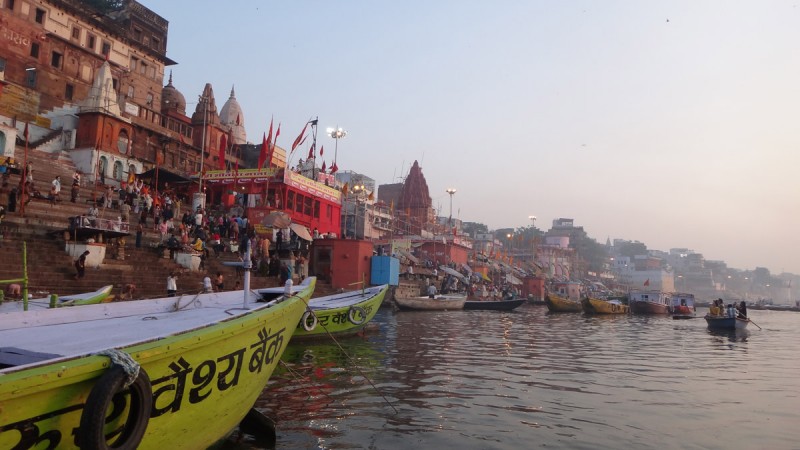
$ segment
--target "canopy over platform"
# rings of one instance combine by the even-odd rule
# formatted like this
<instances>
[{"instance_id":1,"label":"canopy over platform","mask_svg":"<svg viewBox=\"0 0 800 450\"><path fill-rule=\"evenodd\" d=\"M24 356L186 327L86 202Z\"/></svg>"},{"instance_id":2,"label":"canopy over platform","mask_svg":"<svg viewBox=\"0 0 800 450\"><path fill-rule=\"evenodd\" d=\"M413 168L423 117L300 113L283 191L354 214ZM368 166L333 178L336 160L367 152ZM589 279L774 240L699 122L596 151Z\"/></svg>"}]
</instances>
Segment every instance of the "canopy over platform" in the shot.
<instances>
[{"instance_id":1,"label":"canopy over platform","mask_svg":"<svg viewBox=\"0 0 800 450\"><path fill-rule=\"evenodd\" d=\"M163 182L176 184L177 183L189 183L193 181L185 176L163 168L154 168L136 175L137 178L145 180L155 180L157 171L158 182Z\"/></svg>"},{"instance_id":2,"label":"canopy over platform","mask_svg":"<svg viewBox=\"0 0 800 450\"><path fill-rule=\"evenodd\" d=\"M76 216L70 218L70 223L69 228L57 231L54 233L61 233L68 232L72 239L79 241L102 235L104 240L112 239L122 237L129 236L129 223L117 220L113 220L97 218L91 218L88 216Z\"/></svg>"}]
</instances>

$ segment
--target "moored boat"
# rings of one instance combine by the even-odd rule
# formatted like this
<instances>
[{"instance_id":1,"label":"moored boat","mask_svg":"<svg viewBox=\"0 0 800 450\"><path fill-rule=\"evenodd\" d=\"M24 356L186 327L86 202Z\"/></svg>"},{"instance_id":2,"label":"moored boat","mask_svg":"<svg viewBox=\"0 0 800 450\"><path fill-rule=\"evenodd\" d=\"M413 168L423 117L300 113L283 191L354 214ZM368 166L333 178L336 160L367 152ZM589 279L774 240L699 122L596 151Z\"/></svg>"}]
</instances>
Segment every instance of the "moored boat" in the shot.
<instances>
[{"instance_id":1,"label":"moored boat","mask_svg":"<svg viewBox=\"0 0 800 450\"><path fill-rule=\"evenodd\" d=\"M381 305L388 290L388 285L380 285L361 290L335 294L323 297L313 298L308 301L308 310L303 315L298 324L292 339L319 337L352 335L363 329L374 317Z\"/></svg>"},{"instance_id":2,"label":"moored boat","mask_svg":"<svg viewBox=\"0 0 800 450\"><path fill-rule=\"evenodd\" d=\"M582 306L580 301L560 296L553 293L548 293L545 297L545 302L550 312L582 312Z\"/></svg>"},{"instance_id":3,"label":"moored boat","mask_svg":"<svg viewBox=\"0 0 800 450\"><path fill-rule=\"evenodd\" d=\"M466 299L466 295L446 294L448 295L437 295L433 299L428 296L412 297L395 297L395 301L401 310L463 310Z\"/></svg>"},{"instance_id":4,"label":"moored boat","mask_svg":"<svg viewBox=\"0 0 800 450\"><path fill-rule=\"evenodd\" d=\"M501 300L469 300L465 301L463 309L468 310L503 310L507 311L515 309L527 301L526 299L522 298L521 299Z\"/></svg>"},{"instance_id":5,"label":"moored boat","mask_svg":"<svg viewBox=\"0 0 800 450\"><path fill-rule=\"evenodd\" d=\"M745 329L750 322L749 319L739 317L719 316L707 314L704 317L708 325L708 328L714 330L730 330Z\"/></svg>"},{"instance_id":6,"label":"moored boat","mask_svg":"<svg viewBox=\"0 0 800 450\"><path fill-rule=\"evenodd\" d=\"M0 448L31 448L47 440L48 448L206 448L223 438L244 418L264 388L306 308L306 301L313 293L315 280L286 294L273 290L252 294L246 272L245 290L83 306L79 308L34 310L0 315L0 403L4 406L0 419Z\"/></svg>"},{"instance_id":7,"label":"moored boat","mask_svg":"<svg viewBox=\"0 0 800 450\"><path fill-rule=\"evenodd\" d=\"M58 300L54 303L54 307L76 306L94 304L99 303L109 297L114 285L107 285L95 291L86 293L58 297ZM25 310L23 300L16 300L14 301L7 301L0 304L0 313L5 313ZM28 309L46 309L51 307L51 303L49 298L28 299Z\"/></svg>"},{"instance_id":8,"label":"moored boat","mask_svg":"<svg viewBox=\"0 0 800 450\"><path fill-rule=\"evenodd\" d=\"M696 312L695 299L693 294L679 293L675 293L670 296L670 309L673 319L690 319L696 317Z\"/></svg>"},{"instance_id":9,"label":"moored boat","mask_svg":"<svg viewBox=\"0 0 800 450\"><path fill-rule=\"evenodd\" d=\"M583 311L587 314L627 314L629 311L629 307L618 300L609 300L591 297L586 297L581 300Z\"/></svg>"},{"instance_id":10,"label":"moored boat","mask_svg":"<svg viewBox=\"0 0 800 450\"><path fill-rule=\"evenodd\" d=\"M669 294L658 291L631 291L629 295L629 302L630 312L636 314L667 314L670 312L669 301Z\"/></svg>"}]
</instances>

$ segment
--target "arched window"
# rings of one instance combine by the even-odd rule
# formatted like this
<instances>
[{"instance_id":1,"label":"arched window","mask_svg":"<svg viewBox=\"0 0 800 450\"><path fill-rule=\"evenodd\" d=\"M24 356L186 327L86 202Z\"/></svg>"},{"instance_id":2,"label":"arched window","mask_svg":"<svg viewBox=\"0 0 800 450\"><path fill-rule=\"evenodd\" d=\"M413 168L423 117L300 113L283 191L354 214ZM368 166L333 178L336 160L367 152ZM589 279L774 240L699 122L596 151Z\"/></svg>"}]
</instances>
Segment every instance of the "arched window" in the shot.
<instances>
[{"instance_id":1,"label":"arched window","mask_svg":"<svg viewBox=\"0 0 800 450\"><path fill-rule=\"evenodd\" d=\"M98 177L103 178L107 176L108 166L108 161L106 157L105 156L101 156L98 169Z\"/></svg>"},{"instance_id":2,"label":"arched window","mask_svg":"<svg viewBox=\"0 0 800 450\"><path fill-rule=\"evenodd\" d=\"M123 177L123 166L122 162L118 161L115 161L113 168L113 178L118 181L122 181Z\"/></svg>"},{"instance_id":3,"label":"arched window","mask_svg":"<svg viewBox=\"0 0 800 450\"><path fill-rule=\"evenodd\" d=\"M0 132L0 155L4 155L5 153L6 139L6 134L2 132Z\"/></svg>"},{"instance_id":4,"label":"arched window","mask_svg":"<svg viewBox=\"0 0 800 450\"><path fill-rule=\"evenodd\" d=\"M130 141L128 134L126 130L121 130L119 133L117 143L118 151L122 154L127 154L129 149Z\"/></svg>"}]
</instances>

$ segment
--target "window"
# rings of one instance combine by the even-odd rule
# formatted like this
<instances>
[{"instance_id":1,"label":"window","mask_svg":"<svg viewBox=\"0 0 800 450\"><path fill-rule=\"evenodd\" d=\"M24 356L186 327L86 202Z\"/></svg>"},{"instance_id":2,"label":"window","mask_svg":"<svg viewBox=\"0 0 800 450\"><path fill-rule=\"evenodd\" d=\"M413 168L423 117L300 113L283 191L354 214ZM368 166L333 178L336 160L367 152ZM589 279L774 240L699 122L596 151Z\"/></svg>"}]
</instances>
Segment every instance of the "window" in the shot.
<instances>
[{"instance_id":1,"label":"window","mask_svg":"<svg viewBox=\"0 0 800 450\"><path fill-rule=\"evenodd\" d=\"M134 40L141 42L142 38L142 33L141 29L135 28L133 30Z\"/></svg>"},{"instance_id":2,"label":"window","mask_svg":"<svg viewBox=\"0 0 800 450\"><path fill-rule=\"evenodd\" d=\"M289 191L287 195L287 209L291 211L292 210L293 210L294 201L294 197L295 193L293 191Z\"/></svg>"},{"instance_id":3,"label":"window","mask_svg":"<svg viewBox=\"0 0 800 450\"><path fill-rule=\"evenodd\" d=\"M135 89L133 85L129 85L128 88L127 97L129 98L133 98L135 95Z\"/></svg>"},{"instance_id":4,"label":"window","mask_svg":"<svg viewBox=\"0 0 800 450\"><path fill-rule=\"evenodd\" d=\"M154 37L152 39L152 48L159 51L161 50L161 43L159 39Z\"/></svg>"},{"instance_id":5,"label":"window","mask_svg":"<svg viewBox=\"0 0 800 450\"><path fill-rule=\"evenodd\" d=\"M4 72L5 71L6 61L4 58L0 58L0 72Z\"/></svg>"},{"instance_id":6,"label":"window","mask_svg":"<svg viewBox=\"0 0 800 450\"><path fill-rule=\"evenodd\" d=\"M146 63L142 62L139 66L139 72L144 75L146 73L148 65Z\"/></svg>"},{"instance_id":7,"label":"window","mask_svg":"<svg viewBox=\"0 0 800 450\"><path fill-rule=\"evenodd\" d=\"M57 52L53 51L52 54L51 61L51 65L56 68L60 68L61 67L62 59L63 55Z\"/></svg>"},{"instance_id":8,"label":"window","mask_svg":"<svg viewBox=\"0 0 800 450\"><path fill-rule=\"evenodd\" d=\"M100 162L98 170L99 174L98 175L102 178L100 179L104 179L107 173L108 162L107 157L103 156L100 158Z\"/></svg>"},{"instance_id":9,"label":"window","mask_svg":"<svg viewBox=\"0 0 800 450\"><path fill-rule=\"evenodd\" d=\"M15 1L16 0L6 0L6 5L7 9L12 10L14 9Z\"/></svg>"},{"instance_id":10,"label":"window","mask_svg":"<svg viewBox=\"0 0 800 450\"><path fill-rule=\"evenodd\" d=\"M30 56L37 58L39 57L39 47L40 49L39 43L33 42L31 45L31 49Z\"/></svg>"},{"instance_id":11,"label":"window","mask_svg":"<svg viewBox=\"0 0 800 450\"><path fill-rule=\"evenodd\" d=\"M310 197L305 197L304 214L310 216L313 214L312 207L313 209L313 199Z\"/></svg>"},{"instance_id":12,"label":"window","mask_svg":"<svg viewBox=\"0 0 800 450\"><path fill-rule=\"evenodd\" d=\"M146 103L148 106L152 106L154 98L154 97L152 93L148 93L146 99Z\"/></svg>"},{"instance_id":13,"label":"window","mask_svg":"<svg viewBox=\"0 0 800 450\"><path fill-rule=\"evenodd\" d=\"M122 181L123 177L123 167L122 162L118 161L115 161L113 168L113 178L118 181Z\"/></svg>"},{"instance_id":14,"label":"window","mask_svg":"<svg viewBox=\"0 0 800 450\"><path fill-rule=\"evenodd\" d=\"M106 55L104 56L109 56L111 49L111 45L109 42L105 41L103 41L102 44L101 54Z\"/></svg>"},{"instance_id":15,"label":"window","mask_svg":"<svg viewBox=\"0 0 800 450\"><path fill-rule=\"evenodd\" d=\"M152 66L151 65L148 69L148 71L147 75L149 78L154 79L155 77L155 68Z\"/></svg>"},{"instance_id":16,"label":"window","mask_svg":"<svg viewBox=\"0 0 800 450\"><path fill-rule=\"evenodd\" d=\"M115 91L118 91L119 87L119 83L118 79L114 78L112 78L112 86Z\"/></svg>"},{"instance_id":17,"label":"window","mask_svg":"<svg viewBox=\"0 0 800 450\"><path fill-rule=\"evenodd\" d=\"M87 33L86 46L89 50L93 52L95 51L96 43L96 38L94 35L90 34Z\"/></svg>"},{"instance_id":18,"label":"window","mask_svg":"<svg viewBox=\"0 0 800 450\"><path fill-rule=\"evenodd\" d=\"M81 31L79 27L74 26L72 29L71 38L74 40L79 41L80 39L80 35Z\"/></svg>"},{"instance_id":19,"label":"window","mask_svg":"<svg viewBox=\"0 0 800 450\"><path fill-rule=\"evenodd\" d=\"M35 13L35 22L41 24L45 23L44 22L45 16L45 10L38 8L36 8Z\"/></svg>"},{"instance_id":20,"label":"window","mask_svg":"<svg viewBox=\"0 0 800 450\"><path fill-rule=\"evenodd\" d=\"M320 201L316 200L314 202L314 206L313 217L317 219L321 218L320 217Z\"/></svg>"},{"instance_id":21,"label":"window","mask_svg":"<svg viewBox=\"0 0 800 450\"><path fill-rule=\"evenodd\" d=\"M129 66L130 71L135 72L137 68L139 62L138 58L134 57L131 57L130 62L130 68Z\"/></svg>"},{"instance_id":22,"label":"window","mask_svg":"<svg viewBox=\"0 0 800 450\"><path fill-rule=\"evenodd\" d=\"M302 213L303 211L304 196L299 194L297 194L295 204L295 208L294 210L299 213Z\"/></svg>"},{"instance_id":23,"label":"window","mask_svg":"<svg viewBox=\"0 0 800 450\"><path fill-rule=\"evenodd\" d=\"M31 88L35 88L36 87L37 79L37 71L35 68L31 69L26 70L26 82L27 86Z\"/></svg>"},{"instance_id":24,"label":"window","mask_svg":"<svg viewBox=\"0 0 800 450\"><path fill-rule=\"evenodd\" d=\"M123 154L127 154L129 147L130 141L126 130L121 130L118 136L118 144L117 142L118 151Z\"/></svg>"},{"instance_id":25,"label":"window","mask_svg":"<svg viewBox=\"0 0 800 450\"><path fill-rule=\"evenodd\" d=\"M69 100L69 101L73 100L74 92L74 85L67 83L65 87L65 100Z\"/></svg>"}]
</instances>

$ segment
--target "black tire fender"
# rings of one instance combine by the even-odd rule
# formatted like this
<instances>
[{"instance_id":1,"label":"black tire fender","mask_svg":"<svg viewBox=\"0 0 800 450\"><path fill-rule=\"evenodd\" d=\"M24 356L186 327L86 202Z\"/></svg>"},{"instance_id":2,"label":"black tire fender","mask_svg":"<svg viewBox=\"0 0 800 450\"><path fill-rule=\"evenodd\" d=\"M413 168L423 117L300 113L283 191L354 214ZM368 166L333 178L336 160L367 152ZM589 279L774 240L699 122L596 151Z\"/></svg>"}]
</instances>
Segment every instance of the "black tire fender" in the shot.
<instances>
[{"instance_id":1,"label":"black tire fender","mask_svg":"<svg viewBox=\"0 0 800 450\"><path fill-rule=\"evenodd\" d=\"M351 306L348 313L348 318L350 322L356 325L360 325L363 324L367 317L367 314L363 307L356 306ZM358 318L360 314L360 320Z\"/></svg>"},{"instance_id":2,"label":"black tire fender","mask_svg":"<svg viewBox=\"0 0 800 450\"><path fill-rule=\"evenodd\" d=\"M80 448L86 450L105 450L109 449L128 450L133 450L138 447L146 431L151 413L153 404L152 387L148 376L144 369L140 367L137 378L128 388L124 388L128 375L123 367L117 364L112 364L110 368L98 379L91 391L84 406L77 435L77 441ZM115 403L115 396L125 391L129 392L130 403L128 415L123 426L113 441L109 443L104 430L107 418L106 414L111 404Z\"/></svg>"},{"instance_id":3,"label":"black tire fender","mask_svg":"<svg viewBox=\"0 0 800 450\"><path fill-rule=\"evenodd\" d=\"M313 331L316 327L318 323L318 319L314 312L308 309L303 315L301 319L301 324L304 330L309 331Z\"/></svg>"}]
</instances>

